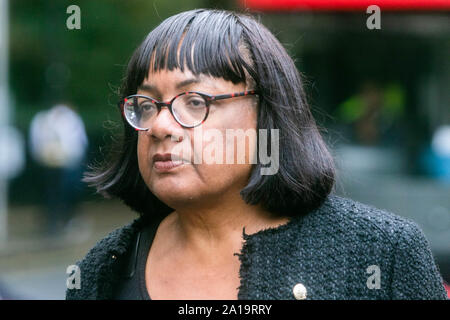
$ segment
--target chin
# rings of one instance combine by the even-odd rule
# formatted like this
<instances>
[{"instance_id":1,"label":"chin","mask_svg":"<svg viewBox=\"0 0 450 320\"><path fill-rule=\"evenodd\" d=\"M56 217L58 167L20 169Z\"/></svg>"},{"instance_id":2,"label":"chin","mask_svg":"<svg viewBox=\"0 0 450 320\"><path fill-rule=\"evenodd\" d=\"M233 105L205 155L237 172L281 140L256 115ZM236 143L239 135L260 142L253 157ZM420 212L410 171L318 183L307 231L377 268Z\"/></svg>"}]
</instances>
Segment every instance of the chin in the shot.
<instances>
[{"instance_id":1,"label":"chin","mask_svg":"<svg viewBox=\"0 0 450 320\"><path fill-rule=\"evenodd\" d=\"M158 198L164 203L170 207L174 209L181 208L186 208L197 203L198 203L199 198L200 200L202 198L197 196L186 194L181 194L183 195L173 193L171 194L157 195Z\"/></svg>"},{"instance_id":2,"label":"chin","mask_svg":"<svg viewBox=\"0 0 450 320\"><path fill-rule=\"evenodd\" d=\"M185 203L191 202L196 199L201 198L201 194L199 188L196 188L194 184L189 185L185 185L179 182L177 183L171 183L168 181L160 181L153 184L151 189L152 193L156 196L163 202L170 206L174 204Z\"/></svg>"}]
</instances>

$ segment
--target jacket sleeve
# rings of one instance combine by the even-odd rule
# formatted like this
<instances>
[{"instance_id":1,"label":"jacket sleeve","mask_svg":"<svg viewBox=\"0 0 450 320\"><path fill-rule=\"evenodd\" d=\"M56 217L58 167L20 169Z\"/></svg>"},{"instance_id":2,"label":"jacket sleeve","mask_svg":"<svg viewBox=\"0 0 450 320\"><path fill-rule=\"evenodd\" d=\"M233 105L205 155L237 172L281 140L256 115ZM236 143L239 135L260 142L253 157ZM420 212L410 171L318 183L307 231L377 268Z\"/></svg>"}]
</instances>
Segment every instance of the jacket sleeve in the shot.
<instances>
[{"instance_id":1,"label":"jacket sleeve","mask_svg":"<svg viewBox=\"0 0 450 320\"><path fill-rule=\"evenodd\" d=\"M91 268L91 263L89 262L95 259L90 251L85 258L80 261L76 262L77 270L79 274L79 286L74 286L66 288L66 300L95 300L95 290L94 290L96 282L94 277L96 273Z\"/></svg>"},{"instance_id":2,"label":"jacket sleeve","mask_svg":"<svg viewBox=\"0 0 450 320\"><path fill-rule=\"evenodd\" d=\"M408 221L401 227L397 235L396 244L394 250L394 256L393 275L391 287L392 299L428 300L443 299L447 299L446 291L443 284L443 280L434 259L428 242L420 228L413 222Z\"/></svg>"},{"instance_id":3,"label":"jacket sleeve","mask_svg":"<svg viewBox=\"0 0 450 320\"><path fill-rule=\"evenodd\" d=\"M120 279L120 271L123 266L123 262L119 262L121 256L125 255L136 231L136 225L141 221L137 219L124 227L118 228L99 241L93 248L91 248L84 258L76 263L80 278L76 279L79 283L77 287L71 286L66 289L66 300L111 300L114 293L114 287Z\"/></svg>"},{"instance_id":4,"label":"jacket sleeve","mask_svg":"<svg viewBox=\"0 0 450 320\"><path fill-rule=\"evenodd\" d=\"M98 281L101 280L108 280L101 278L101 274L105 274L104 270L106 265L105 253L104 253L109 237L100 240L93 248L91 248L82 260L76 262L77 270L79 277L76 281L79 281L79 285L75 287L67 288L66 293L66 300L96 300L98 297L98 285L105 281Z\"/></svg>"},{"instance_id":5,"label":"jacket sleeve","mask_svg":"<svg viewBox=\"0 0 450 320\"><path fill-rule=\"evenodd\" d=\"M79 295L79 290L76 286L70 287L67 284L66 293L66 300L80 300L81 298ZM78 267L77 268L77 271L73 270L75 273L80 271L80 262L78 261L74 266ZM67 279L67 281L71 281L71 279ZM81 278L81 274L79 277Z\"/></svg>"}]
</instances>

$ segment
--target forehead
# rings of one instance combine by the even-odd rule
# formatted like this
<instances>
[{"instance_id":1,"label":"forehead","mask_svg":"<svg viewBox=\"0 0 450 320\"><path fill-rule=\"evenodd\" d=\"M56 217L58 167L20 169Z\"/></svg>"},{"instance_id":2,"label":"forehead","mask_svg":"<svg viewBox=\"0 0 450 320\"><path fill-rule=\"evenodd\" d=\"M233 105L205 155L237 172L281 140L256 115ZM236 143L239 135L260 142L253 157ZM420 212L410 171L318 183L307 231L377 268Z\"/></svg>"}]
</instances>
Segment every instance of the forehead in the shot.
<instances>
[{"instance_id":1,"label":"forehead","mask_svg":"<svg viewBox=\"0 0 450 320\"><path fill-rule=\"evenodd\" d=\"M151 70L148 71L146 79L144 79L143 83L150 83L159 82L157 81L163 79L166 81L172 83L176 82L180 82L189 79L198 79L199 81L203 81L207 80L207 76L202 74L198 75L194 75L191 71L186 69L182 72L180 68L175 68L172 70L166 69L162 69L155 71Z\"/></svg>"},{"instance_id":2,"label":"forehead","mask_svg":"<svg viewBox=\"0 0 450 320\"><path fill-rule=\"evenodd\" d=\"M185 69L184 72L177 68L172 70L166 69L156 70L158 71L149 70L147 77L139 87L137 90L161 93L169 90L172 91L177 91L190 88L196 88L204 90L224 91L231 90L237 87L241 87L240 85L236 85L231 82L226 80L223 78L218 78L203 74L198 74L196 75L189 70Z\"/></svg>"}]
</instances>

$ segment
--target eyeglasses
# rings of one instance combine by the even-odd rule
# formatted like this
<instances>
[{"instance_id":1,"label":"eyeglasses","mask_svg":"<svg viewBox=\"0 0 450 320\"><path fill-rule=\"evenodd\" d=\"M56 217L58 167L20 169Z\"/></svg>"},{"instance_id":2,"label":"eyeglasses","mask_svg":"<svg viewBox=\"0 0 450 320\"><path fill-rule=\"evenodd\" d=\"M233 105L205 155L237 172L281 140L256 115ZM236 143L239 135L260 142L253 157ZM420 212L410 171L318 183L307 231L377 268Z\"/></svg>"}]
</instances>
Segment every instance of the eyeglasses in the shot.
<instances>
[{"instance_id":1,"label":"eyeglasses","mask_svg":"<svg viewBox=\"0 0 450 320\"><path fill-rule=\"evenodd\" d=\"M209 113L209 109L211 102L219 100L242 96L259 94L254 90L236 93L216 95L215 96L199 92L190 91L181 93L168 102L161 102L144 95L131 95L119 102L119 107L123 115L129 124L138 131L151 129L155 119L163 107L167 107L176 121L182 126L186 128L193 128L203 123L206 119Z\"/></svg>"}]
</instances>

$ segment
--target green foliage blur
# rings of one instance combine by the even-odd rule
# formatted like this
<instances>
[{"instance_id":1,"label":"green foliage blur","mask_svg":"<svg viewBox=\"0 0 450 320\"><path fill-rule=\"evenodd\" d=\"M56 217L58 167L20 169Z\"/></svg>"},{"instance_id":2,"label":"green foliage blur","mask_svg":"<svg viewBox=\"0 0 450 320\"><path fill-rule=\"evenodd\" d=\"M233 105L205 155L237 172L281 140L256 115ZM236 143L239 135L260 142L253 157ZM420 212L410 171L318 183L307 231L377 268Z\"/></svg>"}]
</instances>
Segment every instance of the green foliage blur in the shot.
<instances>
[{"instance_id":1,"label":"green foliage blur","mask_svg":"<svg viewBox=\"0 0 450 320\"><path fill-rule=\"evenodd\" d=\"M27 143L30 122L36 113L59 103L69 104L79 113L85 124L89 139L88 163L101 158L99 147L110 141L111 121L120 124L121 120L116 105L118 97L116 93L124 73L127 62L134 50L151 30L169 16L187 10L204 7L208 8L237 9L237 5L231 1L191 0L187 1L107 0L59 1L41 0L15 0L9 2L10 18L9 24L10 32L9 65L10 93L13 104L11 122L22 132ZM26 169L19 177L11 181L10 202L15 203L36 203L42 200L37 190L43 182L35 179L36 168L31 158L27 147ZM68 30L65 22L71 14L66 12L68 5L79 5L81 12L81 29ZM86 196L93 194L93 190L85 189Z\"/></svg>"}]
</instances>

